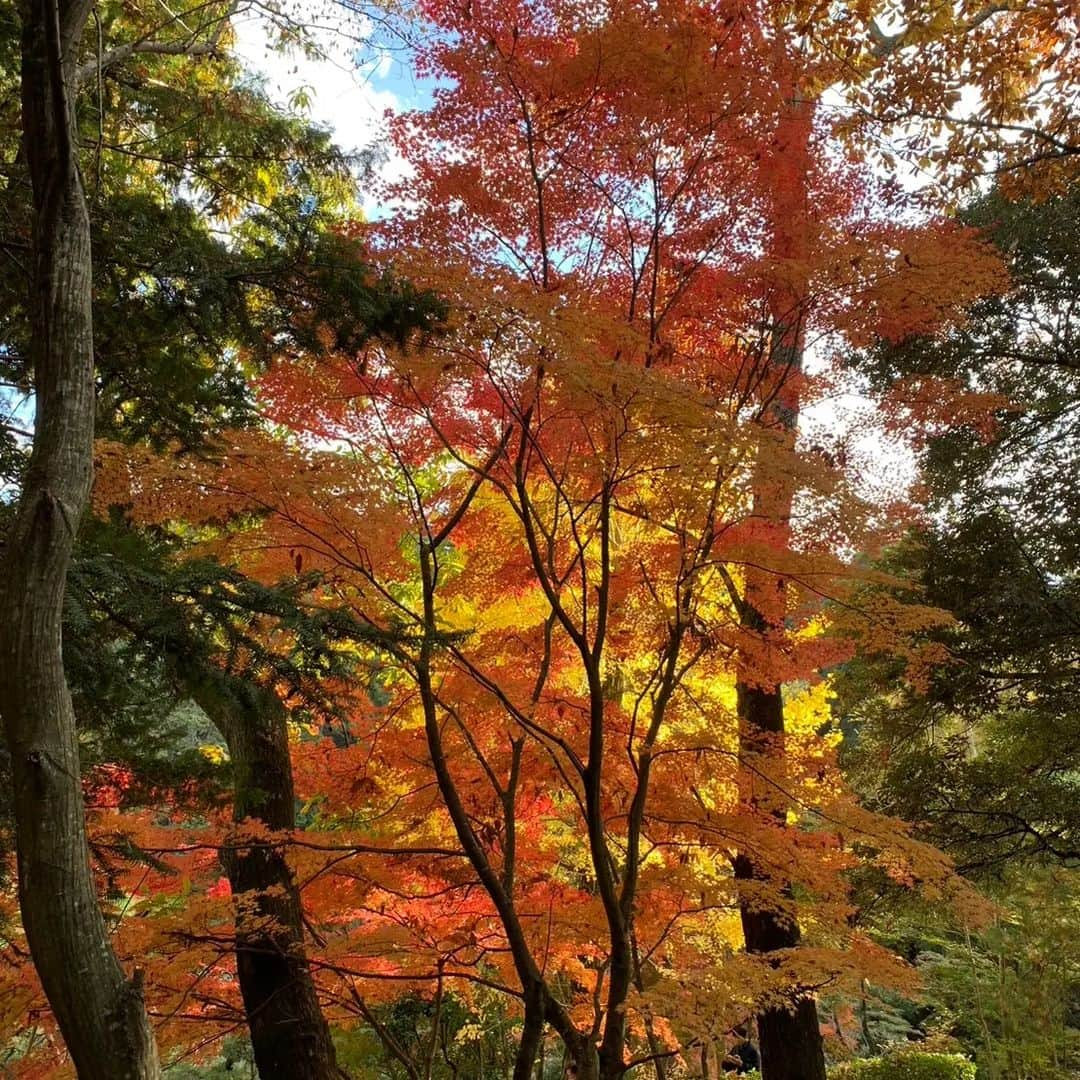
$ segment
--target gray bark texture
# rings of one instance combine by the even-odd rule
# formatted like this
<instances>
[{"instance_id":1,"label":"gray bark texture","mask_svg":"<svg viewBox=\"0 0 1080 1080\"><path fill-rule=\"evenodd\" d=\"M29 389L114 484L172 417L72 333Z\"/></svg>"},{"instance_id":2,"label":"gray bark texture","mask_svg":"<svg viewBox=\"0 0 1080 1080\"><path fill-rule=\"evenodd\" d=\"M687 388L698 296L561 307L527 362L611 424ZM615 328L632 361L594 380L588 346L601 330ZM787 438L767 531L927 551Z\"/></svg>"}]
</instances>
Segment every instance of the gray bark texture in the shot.
<instances>
[{"instance_id":1,"label":"gray bark texture","mask_svg":"<svg viewBox=\"0 0 1080 1080\"><path fill-rule=\"evenodd\" d=\"M128 980L112 949L90 867L74 714L62 662L61 626L63 599L74 534L87 503L91 481L94 408L90 227L78 162L70 86L78 43L91 6L86 0L22 0L22 135L33 193L31 320L36 413L34 446L0 572L0 708L11 758L21 912L31 954L79 1076L88 1080L144 1080L161 1076L155 1043L143 1001L140 972Z\"/></svg>"}]
</instances>

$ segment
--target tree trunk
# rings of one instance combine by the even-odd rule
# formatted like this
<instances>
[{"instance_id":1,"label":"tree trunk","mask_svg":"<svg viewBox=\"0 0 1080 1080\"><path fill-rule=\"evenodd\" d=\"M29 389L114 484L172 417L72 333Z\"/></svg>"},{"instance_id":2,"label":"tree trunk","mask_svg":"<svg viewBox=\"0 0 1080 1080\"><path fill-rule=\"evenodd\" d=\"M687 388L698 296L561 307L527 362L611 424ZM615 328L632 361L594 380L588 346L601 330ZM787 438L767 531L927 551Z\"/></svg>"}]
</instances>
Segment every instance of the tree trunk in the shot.
<instances>
[{"instance_id":1,"label":"tree trunk","mask_svg":"<svg viewBox=\"0 0 1080 1080\"><path fill-rule=\"evenodd\" d=\"M263 1080L341 1080L345 1075L336 1063L336 1055L305 953L301 896L282 849L272 846L244 847L241 842L222 856L234 897L237 968L257 1068ZM239 825L249 819L278 832L295 829L295 801L285 710L275 693L238 682L230 694L200 693L196 697L226 739L234 772L234 819Z\"/></svg>"},{"instance_id":2,"label":"tree trunk","mask_svg":"<svg viewBox=\"0 0 1080 1080\"><path fill-rule=\"evenodd\" d=\"M782 760L785 753L782 687L779 683L762 685L756 681L762 676L746 674L745 660L736 685L744 801L758 813L771 815L785 828L787 806L782 794L767 784L762 791L755 791L758 776L769 773L769 760ZM791 1010L771 1007L758 1014L762 1080L825 1080L824 1054L814 998L796 995ZM761 906L759 888L743 891L739 906L747 952L765 955L797 946L801 937L797 923L780 909ZM748 567L740 621L745 632L765 638L783 631L783 578L761 569ZM787 884L764 872L746 851L739 851L734 862L735 880L773 889L781 899L791 894ZM786 528L794 492L789 488L778 494L774 489L762 498L755 490L754 513ZM786 423L794 424L798 407L789 405L785 408Z\"/></svg>"},{"instance_id":3,"label":"tree trunk","mask_svg":"<svg viewBox=\"0 0 1080 1080\"><path fill-rule=\"evenodd\" d=\"M571 1054L571 1064L567 1075L574 1080L601 1080L601 1067L598 1052L589 1039L579 1045Z\"/></svg>"},{"instance_id":4,"label":"tree trunk","mask_svg":"<svg viewBox=\"0 0 1080 1080\"><path fill-rule=\"evenodd\" d=\"M75 720L62 662L61 621L65 585L76 528L85 509L91 484L94 399L89 218L78 165L70 86L77 46L91 6L87 0L26 0L22 5L22 115L24 147L32 185L32 275L29 301L36 408L34 444L15 520L7 539L0 586L0 704L11 758L21 912L30 950L45 991L80 1078L120 1080L161 1076L155 1043L142 998L140 971L129 982L112 950L89 862Z\"/></svg>"},{"instance_id":5,"label":"tree trunk","mask_svg":"<svg viewBox=\"0 0 1080 1080\"><path fill-rule=\"evenodd\" d=\"M776 1007L763 1010L757 1017L759 1044L763 1080L826 1080L825 1063L816 1005L813 997L803 996L795 1001L791 1010ZM752 766L754 758L770 752L775 753L783 732L783 710L780 688L764 689L740 683L737 688L743 762ZM800 934L797 923L773 910L761 908L744 900L741 906L741 920L747 952L766 955L776 950L794 948L799 944ZM734 866L736 880L748 882L761 881L762 876L746 853L738 853ZM777 805L772 812L782 816L784 808ZM777 888L774 880L769 887Z\"/></svg>"},{"instance_id":6,"label":"tree trunk","mask_svg":"<svg viewBox=\"0 0 1080 1080\"><path fill-rule=\"evenodd\" d=\"M760 419L764 429L752 482L754 518L774 528L779 550L790 551L790 521L795 492L794 479L771 477L763 459L771 436L780 454L794 452L798 425L804 353L804 320L809 288L805 278L808 253L810 146L813 124L813 105L797 93L798 71L778 45L776 76L784 88L776 138L772 145L772 254L778 270L769 298L772 327L766 365L767 404ZM773 816L784 827L788 808L782 794L766 786L762 794L755 793L756 762L764 765L770 757L782 761L785 753L782 684L762 681L762 671L749 670L744 654L737 682L737 707L746 799L753 809ZM763 1080L825 1080L824 1053L814 998L796 993L790 1009L768 1008L757 1017ZM746 569L740 624L744 632L758 638L765 659L774 639L783 639L786 602L783 574L752 565ZM741 919L747 951L760 954L796 947L801 937L797 923L778 909L763 909L747 889L741 901ZM734 868L737 881L761 882L766 876L746 852L738 852ZM768 885L782 897L791 895L787 884L772 877Z\"/></svg>"},{"instance_id":7,"label":"tree trunk","mask_svg":"<svg viewBox=\"0 0 1080 1080\"><path fill-rule=\"evenodd\" d=\"M542 996L537 985L526 998L522 1033L515 1059L513 1080L532 1080L536 1062L541 1050L544 1034L544 1017Z\"/></svg>"}]
</instances>

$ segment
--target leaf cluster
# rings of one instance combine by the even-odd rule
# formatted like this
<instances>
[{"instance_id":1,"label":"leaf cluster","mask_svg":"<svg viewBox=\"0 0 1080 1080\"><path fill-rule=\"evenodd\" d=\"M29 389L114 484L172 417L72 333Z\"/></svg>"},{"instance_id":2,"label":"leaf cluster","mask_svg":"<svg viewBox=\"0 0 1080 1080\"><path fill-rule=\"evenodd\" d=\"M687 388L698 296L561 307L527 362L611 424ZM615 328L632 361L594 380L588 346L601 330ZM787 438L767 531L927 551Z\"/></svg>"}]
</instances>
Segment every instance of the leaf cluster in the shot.
<instances>
[{"instance_id":1,"label":"leaf cluster","mask_svg":"<svg viewBox=\"0 0 1080 1080\"><path fill-rule=\"evenodd\" d=\"M848 714L858 725L861 746L851 760L885 805L929 823L939 838L971 868L992 868L1011 859L1035 854L1074 864L1078 858L1080 770L1075 699L1080 677L1080 550L1073 521L1080 507L1075 479L1080 452L1080 393L1077 306L1080 296L1080 252L1075 191L1037 203L1012 203L995 194L968 209L969 220L986 228L1007 259L1014 285L1007 294L977 303L963 328L935 340L923 338L879 350L861 361L876 386L949 372L972 388L991 390L1009 401L988 435L961 428L931 439L919 461L933 513L917 534L894 551L891 564L931 603L952 613L956 622L933 635L951 657L920 691L904 685L894 667L848 669Z\"/></svg>"}]
</instances>

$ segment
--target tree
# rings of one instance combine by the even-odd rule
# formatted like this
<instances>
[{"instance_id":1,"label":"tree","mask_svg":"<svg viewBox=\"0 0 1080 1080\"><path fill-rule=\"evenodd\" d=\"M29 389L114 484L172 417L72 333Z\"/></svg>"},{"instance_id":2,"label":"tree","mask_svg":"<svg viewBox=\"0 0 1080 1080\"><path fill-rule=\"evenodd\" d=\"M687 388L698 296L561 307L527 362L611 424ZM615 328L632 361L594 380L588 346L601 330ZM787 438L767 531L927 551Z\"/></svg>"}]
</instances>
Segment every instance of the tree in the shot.
<instances>
[{"instance_id":1,"label":"tree","mask_svg":"<svg viewBox=\"0 0 1080 1080\"><path fill-rule=\"evenodd\" d=\"M299 692L312 687L308 667L332 668L333 648L346 629L306 618L292 590L267 590L213 563L193 562L177 565L176 545L135 535L116 535L116 525L88 531L110 557L93 559L84 541L75 594L94 624L94 654L107 665L109 652L151 688L161 740L162 716L187 699L199 705L225 739L231 782L232 816L238 828L221 836L221 861L227 874L234 906L237 975L256 1064L262 1074L284 1077L341 1077L308 965L298 889L281 849L273 843L246 844L242 828L254 822L272 834L296 829L296 817L286 709L274 684L283 681ZM185 762L179 777L155 777L145 761L134 760L152 800L160 782L188 783L204 772ZM307 644L281 654L269 650L253 627L268 632L271 625L282 635L289 626ZM123 794L124 803L138 809L147 793L138 789ZM114 709L124 703L112 694L108 702Z\"/></svg>"},{"instance_id":2,"label":"tree","mask_svg":"<svg viewBox=\"0 0 1080 1080\"><path fill-rule=\"evenodd\" d=\"M798 423L810 286L807 277L811 138L814 114L809 102L802 100L798 74L790 75L791 57L780 57L777 74L781 97L771 151L777 157L776 176L791 180L790 187L774 186L770 219L774 223L771 247L783 275L770 292L767 373L774 399L758 415L764 430L751 481L753 514L761 519L781 548L791 548L791 521L797 482L772 476L765 440L778 439L794 450ZM744 798L784 822L792 806L776 791L758 781L764 759L786 753L783 684L762 670L753 653L761 649L782 647L786 614L785 578L766 565L747 566L743 588L730 590L743 630L760 639L756 648L744 649L737 691L740 743L746 779ZM757 1018L763 1073L773 1079L825 1080L825 1061L815 1000L796 988L791 1000L762 1009ZM756 886L771 875L757 864L752 850L743 850L735 857L735 875L750 886L741 903L741 920L747 949L771 958L798 945L801 934L796 919L781 909L763 907ZM790 891L790 884L780 881L781 892Z\"/></svg>"},{"instance_id":3,"label":"tree","mask_svg":"<svg viewBox=\"0 0 1080 1080\"><path fill-rule=\"evenodd\" d=\"M1074 305L1080 278L1076 230L1076 194L1072 193L1038 202L1010 202L996 193L967 207L964 217L988 230L1009 265L1014 286L1007 294L978 303L964 329L933 340L921 338L864 356L861 365L876 385L914 384L946 375L979 392L997 394L1001 402L992 431L942 430L924 446L919 462L934 514L891 558L931 602L955 614L956 624L938 635L952 659L935 671L928 685L895 691L886 665L854 671L847 710L859 733L858 773L880 802L901 813L915 811L969 872L993 873L1013 862L1048 858L1074 865L1077 860L1075 696L1077 673L1077 550L1075 534L1077 430L1077 390Z\"/></svg>"},{"instance_id":4,"label":"tree","mask_svg":"<svg viewBox=\"0 0 1080 1080\"><path fill-rule=\"evenodd\" d=\"M62 666L60 631L65 580L75 532L87 501L91 479L94 406L90 228L77 154L72 86L77 49L90 5L35 2L22 6L22 67L23 139L33 189L31 316L36 398L35 439L14 525L7 537L0 604L0 653L4 658L0 703L12 765L23 922L34 958L79 1072L85 1076L155 1077L160 1074L154 1042L142 1000L140 974L127 979L111 950L87 860L84 814L72 706Z\"/></svg>"},{"instance_id":5,"label":"tree","mask_svg":"<svg viewBox=\"0 0 1080 1080\"><path fill-rule=\"evenodd\" d=\"M402 320L423 318L423 302L408 291L370 278L354 247L326 228L352 203L348 164L323 131L278 112L225 54L231 5L217 5L174 16L159 27L144 11L97 9L97 51L83 49L76 11L66 44L65 133L71 197L34 214L35 235L45 228L44 272L58 238L75 244L80 276L69 303L95 303L97 331L92 354L89 320L73 339L60 334L52 366L31 362L44 325L40 311L31 327L20 274L6 275L2 301L3 369L13 388L35 393L38 410L73 409L57 422L71 444L61 452L86 456L70 478L86 498L92 424L129 441L179 441L196 452L221 424L250 422L255 415L245 373L258 364L269 340L301 350L317 346L303 320L322 305L335 309L341 341L357 342L373 332L399 333ZM305 1017L311 1055L280 1051L281 1025L268 1024L274 1009L251 1008L257 1057L268 1075L337 1076L329 1034L305 970L299 909L285 902L286 926L267 935L268 914L244 918L250 890L288 890L287 870L279 855L261 849L232 859L242 940L258 937L241 962L241 982L252 999ZM284 716L276 703L260 720L251 701L277 702L273 695L238 681L231 699L241 721L225 725L236 752L236 807L275 828L291 828L293 812ZM91 646L67 625L69 661L80 648L96 655L83 673L114 669L119 634L138 637L161 616L128 608L125 627L89 616L90 633L110 635ZM66 1038L78 1038L64 1009L104 1032L109 1024L89 1008L67 965L55 975L46 957L42 978L50 997L60 987L67 1003L56 1011ZM25 514L8 532L14 602L36 618L44 593L26 572ZM7 214L5 248L17 266L27 214L19 181L21 158L15 155L4 199ZM16 452L11 473L31 505L56 483L56 466L23 465ZM73 719L68 708L55 742L68 740L64 772L70 815L82 800ZM107 1053L93 1043L71 1051L77 1065L116 1075L126 1068L123 1052ZM291 943L277 987L267 985L266 940ZM280 776L281 788L263 809L250 771L260 768ZM69 834L57 827L54 841L85 863L85 846L77 820ZM79 379L49 392L49 379L60 378L73 342L79 347ZM81 516L81 502L67 500L58 512L70 547ZM18 645L44 662L59 664L59 622L55 624L55 656L34 639ZM101 554L93 539L76 552L76 573L88 571ZM114 555L138 553L139 544L99 529ZM72 904L84 910L95 885L86 869ZM53 182L27 151L36 193ZM212 231L213 218L232 221L232 242L226 245ZM159 596L183 586L157 566ZM69 932L94 936L94 919L82 925L76 911ZM90 600L103 598L102 584L117 568L106 561L107 574L95 581ZM55 117L47 102L25 116L34 122ZM90 176L92 206L85 206L80 163ZM205 105L215 97L229 108L208 115ZM129 580L147 581L147 567L135 565ZM35 147L45 136L34 129L24 142ZM8 748L20 754L26 737L12 738ZM23 437L17 430L4 433L15 448ZM38 886L47 896L56 885L44 877ZM35 425L44 454L47 426ZM67 230L73 199L82 207ZM52 581L59 605L63 573ZM45 47L40 26L38 38L22 48ZM21 833L31 810L24 799ZM49 814L32 813L52 830ZM80 133L92 152L80 155ZM44 935L63 949L63 936ZM166 701L170 692L151 682Z\"/></svg>"},{"instance_id":6,"label":"tree","mask_svg":"<svg viewBox=\"0 0 1080 1080\"><path fill-rule=\"evenodd\" d=\"M386 230L388 249L418 285L442 291L454 315L445 335L422 348L341 350L332 360L284 358L259 385L269 416L287 435L230 437L217 464L103 454L102 495L151 520L170 510L196 526L230 518L246 526L214 537L209 548L271 581L301 564L322 576L318 603L343 608L387 635L369 660L378 677L370 708L358 693L350 731L360 749L317 758L335 774L378 746L385 778L366 768L327 792L343 850L338 864L312 866L311 904L352 914L327 947L326 978L345 1002L364 979L483 981L517 1002L522 1024L516 1075L529 1076L550 1027L582 1076L615 1077L635 1063L655 1068L758 1011L772 1012L868 965L883 978L903 976L850 929L846 871L861 859L938 882L946 866L894 824L863 814L844 794L819 731L822 689L802 688L847 647L819 634L823 595L841 600L857 571L841 553L874 545L877 517L826 455L793 439L790 412L817 384L782 357L807 333L866 337L934 326L962 299L994 285L995 265L969 233L942 224L908 229L874 218L860 198L861 186L805 128L800 153L762 153L761 134L790 93L764 30L684 11L629 8L599 22L572 4L477 11L438 7L421 68L444 79L431 112L400 119L397 134L417 170L406 190L414 208ZM355 818L394 822L386 851L438 853L402 884L351 864L361 851L348 840ZM784 752L739 753L737 682L775 705L789 687ZM742 954L729 916L741 905L787 925L813 911L814 939ZM755 574L772 632L744 621L744 591ZM737 882L730 869L736 851L752 852L754 873ZM782 226L778 205L812 207Z\"/></svg>"}]
</instances>

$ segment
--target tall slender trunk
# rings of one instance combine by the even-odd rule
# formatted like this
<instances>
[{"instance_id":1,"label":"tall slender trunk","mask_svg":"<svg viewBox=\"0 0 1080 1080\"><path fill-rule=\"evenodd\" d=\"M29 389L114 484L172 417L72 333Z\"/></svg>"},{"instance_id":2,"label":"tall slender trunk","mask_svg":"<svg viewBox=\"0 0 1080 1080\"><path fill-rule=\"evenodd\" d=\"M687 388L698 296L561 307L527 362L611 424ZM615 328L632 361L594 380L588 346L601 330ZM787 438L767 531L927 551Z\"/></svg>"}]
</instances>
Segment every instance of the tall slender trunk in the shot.
<instances>
[{"instance_id":1,"label":"tall slender trunk","mask_svg":"<svg viewBox=\"0 0 1080 1080\"><path fill-rule=\"evenodd\" d=\"M799 97L786 58L778 54L777 77L792 84L786 88L774 144L772 254L777 264L770 300L772 336L766 362L770 368L765 384L773 398L760 419L765 428L752 481L754 518L771 526L783 550L790 548L790 519L795 493L794 480L772 476L766 462L771 435L781 453L793 451L797 433L804 346L804 318L808 287L806 280L809 164L813 106ZM744 661L737 680L737 706L745 799L755 811L771 815L784 827L788 808L782 794L756 783L755 776L769 772L768 758L782 761L785 753L782 684L762 681L761 672L750 673ZM825 1080L824 1055L815 999L796 990L790 1008L771 1007L760 1012L757 1019L763 1080ZM756 865L750 853L740 850L735 860L735 878L752 886L742 893L741 919L747 951L764 955L799 945L800 931L794 916L782 911L791 888ZM786 614L783 576L758 567L747 568L740 621L744 632L757 637L765 654L772 638L782 636ZM777 891L781 901L771 908L760 903L762 887Z\"/></svg>"},{"instance_id":2,"label":"tall slender trunk","mask_svg":"<svg viewBox=\"0 0 1080 1080\"><path fill-rule=\"evenodd\" d=\"M22 108L23 142L32 185L32 269L29 308L36 406L34 445L0 574L0 707L11 757L21 912L32 957L79 1076L88 1080L160 1077L156 1047L142 997L140 971L129 981L112 950L90 867L74 713L62 663L61 621L63 600L74 535L88 499L92 473L94 386L91 304L92 268L88 211L77 160L77 143L71 91L77 48L91 5L89 0L26 0L21 4Z\"/></svg>"},{"instance_id":3,"label":"tall slender trunk","mask_svg":"<svg viewBox=\"0 0 1080 1080\"><path fill-rule=\"evenodd\" d=\"M280 846L244 847L240 839L235 848L222 853L234 899L237 970L257 1068L263 1080L339 1080L346 1075L337 1065L335 1049L318 998L305 950L302 904L298 886ZM285 710L275 693L238 682L228 696L204 691L195 696L226 739L234 772L234 821L257 821L276 832L295 829L295 798Z\"/></svg>"}]
</instances>

